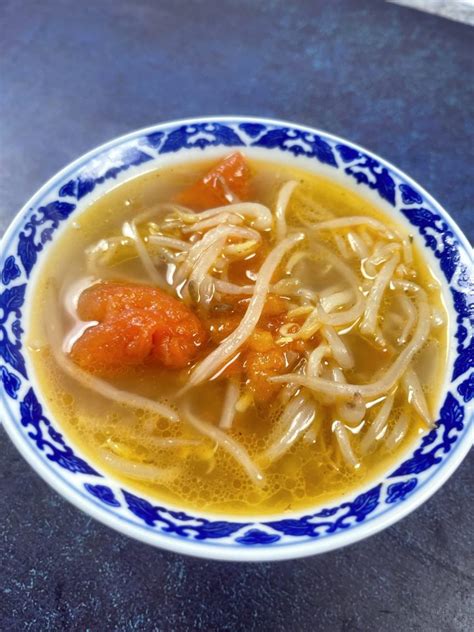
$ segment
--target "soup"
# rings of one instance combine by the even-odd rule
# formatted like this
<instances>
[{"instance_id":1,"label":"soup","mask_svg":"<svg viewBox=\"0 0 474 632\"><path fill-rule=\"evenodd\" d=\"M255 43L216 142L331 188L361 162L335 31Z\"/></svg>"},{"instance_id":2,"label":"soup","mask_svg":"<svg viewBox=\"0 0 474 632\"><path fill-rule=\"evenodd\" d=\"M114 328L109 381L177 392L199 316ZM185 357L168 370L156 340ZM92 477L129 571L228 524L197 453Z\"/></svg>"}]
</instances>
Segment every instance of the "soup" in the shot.
<instances>
[{"instance_id":1,"label":"soup","mask_svg":"<svg viewBox=\"0 0 474 632\"><path fill-rule=\"evenodd\" d=\"M316 506L366 484L389 468L432 424L446 361L447 318L438 283L405 230L364 199L332 181L295 168L258 161L234 152L217 163L191 163L147 173L113 189L75 218L51 248L36 289L27 346L41 387L64 432L99 467L124 483L161 501L210 512L261 515Z\"/></svg>"}]
</instances>

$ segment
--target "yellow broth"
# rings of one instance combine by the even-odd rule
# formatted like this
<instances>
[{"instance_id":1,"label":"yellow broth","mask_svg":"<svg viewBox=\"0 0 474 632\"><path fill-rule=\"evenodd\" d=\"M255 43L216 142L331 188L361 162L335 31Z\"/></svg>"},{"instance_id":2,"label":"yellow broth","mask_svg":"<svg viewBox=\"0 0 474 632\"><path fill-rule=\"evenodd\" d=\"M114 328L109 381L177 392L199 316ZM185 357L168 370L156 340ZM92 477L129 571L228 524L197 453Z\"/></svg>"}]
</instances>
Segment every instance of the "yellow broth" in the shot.
<instances>
[{"instance_id":1,"label":"yellow broth","mask_svg":"<svg viewBox=\"0 0 474 632\"><path fill-rule=\"evenodd\" d=\"M267 469L265 483L260 489L254 486L238 463L227 453L202 437L185 422L172 423L155 415L110 401L78 384L56 365L48 345L44 325L48 315L48 289L52 286L78 292L86 274L84 250L100 239L120 234L121 225L159 202L169 202L177 193L207 171L210 163L198 162L151 172L123 184L102 197L72 221L50 249L35 290L27 340L29 352L43 395L69 441L78 447L90 462L128 485L161 501L197 510L245 515L271 514L320 505L367 484L390 468L426 428L412 408L408 408L404 394L398 389L389 424L390 428L402 408L409 410L410 423L407 435L395 450L387 451L383 445L363 459L356 470L345 464L336 448L332 427L332 412L317 404L316 432L299 441L279 460ZM304 230L304 222L314 223L333 217L364 215L376 218L388 225L394 224L382 211L357 194L330 180L291 167L249 160L253 174L251 199L273 207L279 187L290 178L299 181L298 194L292 197L287 215L288 226ZM437 411L439 388L445 372L447 324L438 284L421 253L414 248L415 281L426 290L431 305L436 305L445 316L444 325L432 330L428 341L415 360L415 366L421 370L426 399L433 414ZM238 415L229 434L243 444L255 461L266 446L270 431L283 406L276 397L266 406L252 406L244 413ZM131 375L111 380L116 386L175 406L175 394L186 382L187 371L173 372L149 367L135 370ZM393 360L393 355L360 336L354 327L344 333L340 333L355 357L355 367L345 374L349 381L358 384L371 383ZM224 383L209 381L191 391L196 413L209 422L218 424L224 395ZM109 449L132 461L164 468L163 481L146 482L122 476L103 459L103 449ZM132 250L117 266L119 273L143 283L149 283ZM360 435L375 416L369 406L364 422L349 432L357 455ZM162 439L195 439L197 444L164 447ZM331 234L322 233L318 238L334 251L334 245ZM236 282L248 282L244 262ZM384 298L381 319L390 307L390 299ZM312 269L314 286L318 289L317 266ZM64 312L61 316L69 328L72 320ZM354 270L360 275L355 261Z\"/></svg>"}]
</instances>

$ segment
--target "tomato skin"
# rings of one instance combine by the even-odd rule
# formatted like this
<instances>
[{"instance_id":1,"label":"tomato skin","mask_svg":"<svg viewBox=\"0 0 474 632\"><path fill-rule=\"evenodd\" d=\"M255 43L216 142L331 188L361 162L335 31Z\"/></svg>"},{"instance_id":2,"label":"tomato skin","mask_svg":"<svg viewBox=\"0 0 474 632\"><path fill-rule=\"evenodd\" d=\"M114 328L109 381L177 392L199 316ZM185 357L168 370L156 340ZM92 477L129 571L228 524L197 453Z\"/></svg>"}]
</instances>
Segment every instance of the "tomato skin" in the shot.
<instances>
[{"instance_id":1,"label":"tomato skin","mask_svg":"<svg viewBox=\"0 0 474 632\"><path fill-rule=\"evenodd\" d=\"M84 321L98 321L86 330L74 344L71 351L71 359L87 371L104 375L112 375L120 373L128 368L145 364L153 364L172 369L179 369L188 366L194 359L206 340L205 332L199 320L188 307L159 289L147 286L112 283L98 283L85 290L81 295L78 302L78 315Z\"/></svg>"},{"instance_id":2,"label":"tomato skin","mask_svg":"<svg viewBox=\"0 0 474 632\"><path fill-rule=\"evenodd\" d=\"M234 152L226 157L209 171L205 176L178 195L177 202L194 210L201 211L215 207L230 204L229 192L241 200L248 200L250 176L250 170L243 155L239 152Z\"/></svg>"}]
</instances>

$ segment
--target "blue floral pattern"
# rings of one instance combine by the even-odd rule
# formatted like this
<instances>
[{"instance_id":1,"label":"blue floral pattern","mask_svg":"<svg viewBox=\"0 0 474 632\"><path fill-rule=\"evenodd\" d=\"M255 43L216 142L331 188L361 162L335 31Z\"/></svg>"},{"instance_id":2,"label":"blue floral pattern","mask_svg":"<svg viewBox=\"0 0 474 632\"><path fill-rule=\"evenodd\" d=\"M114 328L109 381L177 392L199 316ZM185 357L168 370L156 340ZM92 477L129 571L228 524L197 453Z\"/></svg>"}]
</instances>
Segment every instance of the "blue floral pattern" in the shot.
<instances>
[{"instance_id":1,"label":"blue floral pattern","mask_svg":"<svg viewBox=\"0 0 474 632\"><path fill-rule=\"evenodd\" d=\"M13 232L2 246L0 301L0 371L5 409L16 430L22 429L36 454L47 461L57 477L64 476L69 485L106 511L143 528L173 538L205 542L234 547L271 547L324 538L338 532L352 529L389 511L392 506L414 496L459 445L469 423L474 395L474 349L473 345L474 291L471 254L466 250L454 227L433 202L393 168L360 149L326 135L292 125L239 119L224 121L201 121L164 126L111 144L70 169L68 175L56 181L16 222ZM350 500L309 514L277 520L251 521L212 520L159 506L125 489L93 468L71 448L46 415L29 379L23 346L24 308L29 278L59 226L88 202L88 196L100 185L119 178L127 170L131 176L142 172L161 156L190 150L202 152L215 147L223 149L253 147L270 152L282 152L315 160L327 169L339 170L360 187L375 191L382 201L406 218L438 261L441 273L449 283L456 320L456 350L450 387L435 428L423 438L412 454L380 483Z\"/></svg>"},{"instance_id":2,"label":"blue floral pattern","mask_svg":"<svg viewBox=\"0 0 474 632\"><path fill-rule=\"evenodd\" d=\"M253 130L255 136L259 137L251 141L251 146L262 147L268 149L273 149L277 148L282 151L286 151L296 156L302 155L311 158L315 158L321 163L337 167L336 159L331 145L318 135L301 130L285 127L280 127L271 129L263 129L261 134L256 134L256 129Z\"/></svg>"},{"instance_id":3,"label":"blue floral pattern","mask_svg":"<svg viewBox=\"0 0 474 632\"><path fill-rule=\"evenodd\" d=\"M25 378L27 377L25 362L24 358L21 352L21 344L20 340L21 330L21 326L18 324L21 317L21 308L24 302L26 283L21 284L10 288L5 288L0 295L0 358L4 361L2 376L4 383L7 382L9 390L12 389L15 383L14 374L9 371L8 366L15 370L19 375ZM10 320L12 315L17 318L12 322ZM10 327L7 326L11 322Z\"/></svg>"},{"instance_id":4,"label":"blue floral pattern","mask_svg":"<svg viewBox=\"0 0 474 632\"><path fill-rule=\"evenodd\" d=\"M19 378L13 373L8 370L3 364L0 368L0 373L3 385L4 388L8 396L12 399L17 399L17 392L21 386L21 382Z\"/></svg>"},{"instance_id":5,"label":"blue floral pattern","mask_svg":"<svg viewBox=\"0 0 474 632\"><path fill-rule=\"evenodd\" d=\"M16 263L15 257L10 255L5 260L1 276L2 283L5 287L12 281L19 277L21 273L20 269Z\"/></svg>"},{"instance_id":6,"label":"blue floral pattern","mask_svg":"<svg viewBox=\"0 0 474 632\"><path fill-rule=\"evenodd\" d=\"M75 205L68 203L59 201L55 201L45 206L38 208L37 212L32 213L19 234L18 240L17 253L28 277L36 262L38 253L42 250L46 242L50 241L54 232L58 227L60 222L68 218L71 213L75 208Z\"/></svg>"},{"instance_id":7,"label":"blue floral pattern","mask_svg":"<svg viewBox=\"0 0 474 632\"><path fill-rule=\"evenodd\" d=\"M364 153L344 144L338 144L336 148L345 164L344 169L345 173L354 178L358 184L362 184L377 191L381 198L395 206L395 199L396 191L395 182L393 178L386 167L380 165L376 159Z\"/></svg>"},{"instance_id":8,"label":"blue floral pattern","mask_svg":"<svg viewBox=\"0 0 474 632\"><path fill-rule=\"evenodd\" d=\"M31 386L19 406L20 414L20 422L25 428L29 428L28 435L35 443L39 451L44 452L47 459L56 463L61 467L73 473L87 474L99 477L102 476L85 461L76 455L72 449L66 444L61 434L53 427L51 423L43 414L42 408Z\"/></svg>"},{"instance_id":9,"label":"blue floral pattern","mask_svg":"<svg viewBox=\"0 0 474 632\"><path fill-rule=\"evenodd\" d=\"M116 498L113 491L106 485L85 483L84 488L93 496L103 503L109 506L116 507L120 507L120 502Z\"/></svg>"},{"instance_id":10,"label":"blue floral pattern","mask_svg":"<svg viewBox=\"0 0 474 632\"><path fill-rule=\"evenodd\" d=\"M335 512L329 514L327 510L319 513L295 519L285 519L277 521L270 521L265 524L280 533L289 536L295 536L318 537L323 533L328 534L333 533L339 530L348 528L355 522L360 522L364 520L366 516L372 513L378 505L382 485L378 485L369 491L359 495L351 502L342 503ZM317 520L322 517L328 518L326 520Z\"/></svg>"},{"instance_id":11,"label":"blue floral pattern","mask_svg":"<svg viewBox=\"0 0 474 632\"><path fill-rule=\"evenodd\" d=\"M402 501L414 490L417 485L417 478L410 478L410 479L389 485L387 489L386 502L388 504L392 504L397 502Z\"/></svg>"},{"instance_id":12,"label":"blue floral pattern","mask_svg":"<svg viewBox=\"0 0 474 632\"><path fill-rule=\"evenodd\" d=\"M213 521L203 518L197 518L189 515L184 512L176 512L168 510L164 507L156 506L144 499L140 498L130 492L122 491L129 510L141 520L152 527L159 524L164 532L172 534L176 534L187 538L192 537L199 540L226 538L246 527L249 523L234 522L213 520Z\"/></svg>"},{"instance_id":13,"label":"blue floral pattern","mask_svg":"<svg viewBox=\"0 0 474 632\"><path fill-rule=\"evenodd\" d=\"M460 395L462 395L464 402L468 402L472 400L474 396L474 371L467 379L458 386L458 391Z\"/></svg>"}]
</instances>

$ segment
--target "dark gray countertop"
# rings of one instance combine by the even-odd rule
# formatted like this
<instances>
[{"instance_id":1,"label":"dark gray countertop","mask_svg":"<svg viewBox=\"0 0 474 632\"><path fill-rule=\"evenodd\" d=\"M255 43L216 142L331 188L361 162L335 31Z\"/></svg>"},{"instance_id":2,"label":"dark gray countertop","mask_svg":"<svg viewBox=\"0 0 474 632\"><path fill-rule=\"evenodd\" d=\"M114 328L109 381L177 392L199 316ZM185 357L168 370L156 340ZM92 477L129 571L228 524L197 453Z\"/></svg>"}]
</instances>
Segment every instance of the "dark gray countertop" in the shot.
<instances>
[{"instance_id":1,"label":"dark gray countertop","mask_svg":"<svg viewBox=\"0 0 474 632\"><path fill-rule=\"evenodd\" d=\"M473 120L473 30L467 26L376 0L314 0L310 2L198 1L104 0L100 2L1 0L0 11L0 233L20 207L47 178L81 153L124 132L163 120L203 114L256 114L293 120L340 134L383 155L417 179L447 208L472 241L474 234L472 202ZM0 429L2 457L0 465L0 631L94 630L219 630L444 631L472 629L474 617L472 540L473 508L467 497L473 482L472 455L434 497L411 516L382 533L346 549L309 559L273 564L233 564L201 561L159 551L121 536L76 510L43 483L24 461Z\"/></svg>"}]
</instances>

